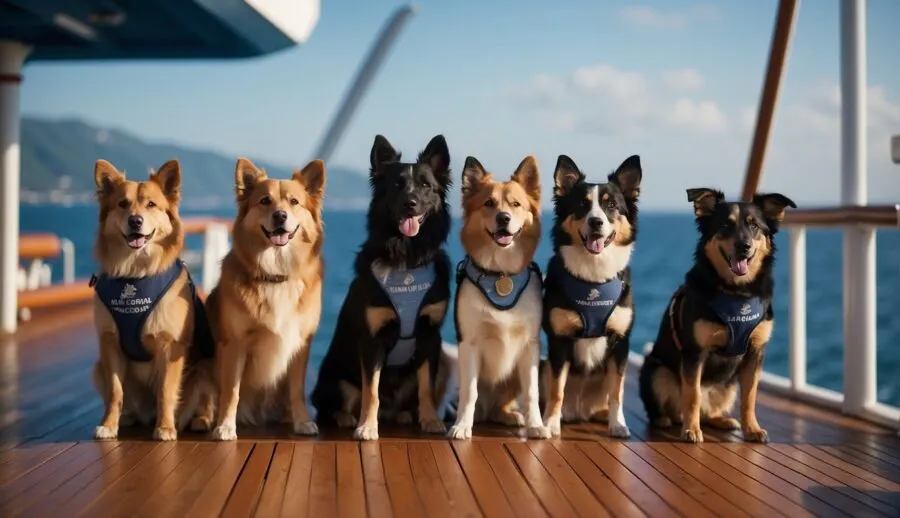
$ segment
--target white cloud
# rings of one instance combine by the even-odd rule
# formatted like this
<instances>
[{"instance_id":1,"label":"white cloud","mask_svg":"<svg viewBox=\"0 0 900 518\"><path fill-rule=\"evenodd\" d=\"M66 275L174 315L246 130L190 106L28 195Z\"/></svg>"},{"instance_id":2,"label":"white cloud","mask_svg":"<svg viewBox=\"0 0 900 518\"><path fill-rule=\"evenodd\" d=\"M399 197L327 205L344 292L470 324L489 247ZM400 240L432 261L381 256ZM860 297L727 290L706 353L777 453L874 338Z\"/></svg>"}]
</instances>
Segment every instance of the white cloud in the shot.
<instances>
[{"instance_id":1,"label":"white cloud","mask_svg":"<svg viewBox=\"0 0 900 518\"><path fill-rule=\"evenodd\" d=\"M685 68L681 69L671 70L663 72L662 77L665 84L671 89L679 91L693 91L701 89L705 85L705 81L703 77L697 70L690 68Z\"/></svg>"},{"instance_id":2,"label":"white cloud","mask_svg":"<svg viewBox=\"0 0 900 518\"><path fill-rule=\"evenodd\" d=\"M677 100L667 113L665 121L671 126L693 132L724 132L727 128L727 121L725 116L714 101L697 101L687 98L682 98Z\"/></svg>"},{"instance_id":3,"label":"white cloud","mask_svg":"<svg viewBox=\"0 0 900 518\"><path fill-rule=\"evenodd\" d=\"M700 4L691 7L683 12L665 12L650 6L629 6L622 9L619 14L623 20L633 25L652 28L665 29L681 29L694 22L703 21L714 21L720 19L720 11L716 6L708 4Z\"/></svg>"}]
</instances>

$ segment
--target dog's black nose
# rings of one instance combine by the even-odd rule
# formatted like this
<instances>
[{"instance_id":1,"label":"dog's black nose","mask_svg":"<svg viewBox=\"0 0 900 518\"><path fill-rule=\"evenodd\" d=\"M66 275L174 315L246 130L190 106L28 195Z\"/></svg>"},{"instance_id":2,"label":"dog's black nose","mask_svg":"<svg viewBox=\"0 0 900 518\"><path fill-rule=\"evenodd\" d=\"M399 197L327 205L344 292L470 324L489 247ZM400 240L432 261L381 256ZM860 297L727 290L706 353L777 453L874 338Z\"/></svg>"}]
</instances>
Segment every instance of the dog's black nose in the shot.
<instances>
[{"instance_id":1,"label":"dog's black nose","mask_svg":"<svg viewBox=\"0 0 900 518\"><path fill-rule=\"evenodd\" d=\"M603 225L603 220L598 217L592 217L588 219L588 224L589 228L593 231L597 231L601 229Z\"/></svg>"},{"instance_id":2,"label":"dog's black nose","mask_svg":"<svg viewBox=\"0 0 900 518\"><path fill-rule=\"evenodd\" d=\"M507 212L501 212L496 215L496 221L499 226L505 227L510 223L511 219L511 215Z\"/></svg>"},{"instance_id":3,"label":"dog's black nose","mask_svg":"<svg viewBox=\"0 0 900 518\"><path fill-rule=\"evenodd\" d=\"M280 210L273 213L272 217L273 223L277 226L283 225L287 220L287 215L286 211Z\"/></svg>"},{"instance_id":4,"label":"dog's black nose","mask_svg":"<svg viewBox=\"0 0 900 518\"><path fill-rule=\"evenodd\" d=\"M737 254L745 257L749 254L751 247L751 243L746 241L736 241L734 247L735 245L735 250Z\"/></svg>"},{"instance_id":5,"label":"dog's black nose","mask_svg":"<svg viewBox=\"0 0 900 518\"><path fill-rule=\"evenodd\" d=\"M137 231L141 229L143 224L143 217L139 215L131 215L128 219L128 225L130 229Z\"/></svg>"},{"instance_id":6,"label":"dog's black nose","mask_svg":"<svg viewBox=\"0 0 900 518\"><path fill-rule=\"evenodd\" d=\"M417 204L417 200L413 199L408 199L405 203L405 207L409 209L413 209L416 208Z\"/></svg>"}]
</instances>

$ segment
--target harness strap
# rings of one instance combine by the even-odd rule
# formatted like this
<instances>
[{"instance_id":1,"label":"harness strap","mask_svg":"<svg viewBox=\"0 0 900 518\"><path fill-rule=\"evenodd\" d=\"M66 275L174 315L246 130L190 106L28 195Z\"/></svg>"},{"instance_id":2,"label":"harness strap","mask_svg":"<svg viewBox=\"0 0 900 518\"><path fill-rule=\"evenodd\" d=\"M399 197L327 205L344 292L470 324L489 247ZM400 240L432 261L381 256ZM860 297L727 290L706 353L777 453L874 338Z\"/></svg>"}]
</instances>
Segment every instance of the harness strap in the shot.
<instances>
[{"instance_id":1,"label":"harness strap","mask_svg":"<svg viewBox=\"0 0 900 518\"><path fill-rule=\"evenodd\" d=\"M683 285L678 288L673 296L668 309L668 313L670 321L670 327L674 344L678 350L682 350L682 344L678 336L678 331L676 325L676 311L675 306L678 305L677 316L680 321L681 312L683 308L685 288Z\"/></svg>"}]
</instances>

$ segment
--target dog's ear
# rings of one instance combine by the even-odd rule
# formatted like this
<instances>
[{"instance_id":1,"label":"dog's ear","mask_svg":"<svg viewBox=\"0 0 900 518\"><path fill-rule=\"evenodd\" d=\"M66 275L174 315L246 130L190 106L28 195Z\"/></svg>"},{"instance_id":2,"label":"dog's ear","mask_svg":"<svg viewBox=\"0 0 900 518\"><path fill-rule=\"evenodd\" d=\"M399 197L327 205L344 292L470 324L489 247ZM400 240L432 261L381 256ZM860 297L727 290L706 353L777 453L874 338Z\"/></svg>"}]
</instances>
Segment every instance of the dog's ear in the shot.
<instances>
[{"instance_id":1,"label":"dog's ear","mask_svg":"<svg viewBox=\"0 0 900 518\"><path fill-rule=\"evenodd\" d=\"M512 176L513 181L522 185L530 198L539 202L541 192L539 168L535 157L530 155L523 159Z\"/></svg>"},{"instance_id":2,"label":"dog's ear","mask_svg":"<svg viewBox=\"0 0 900 518\"><path fill-rule=\"evenodd\" d=\"M433 173L442 185L449 186L451 182L449 169L450 159L449 150L445 139L443 135L437 135L430 140L425 149L419 156L418 161L429 165Z\"/></svg>"},{"instance_id":3,"label":"dog's ear","mask_svg":"<svg viewBox=\"0 0 900 518\"><path fill-rule=\"evenodd\" d=\"M693 203L695 212L695 216L699 218L711 215L719 202L724 202L724 194L720 191L708 188L695 188L691 189L687 189L687 195L688 201Z\"/></svg>"},{"instance_id":4,"label":"dog's ear","mask_svg":"<svg viewBox=\"0 0 900 518\"><path fill-rule=\"evenodd\" d=\"M559 155L556 167L554 173L554 192L555 196L560 197L564 196L570 192L575 185L581 181L584 181L585 177L580 171L572 159L566 155Z\"/></svg>"},{"instance_id":5,"label":"dog's ear","mask_svg":"<svg viewBox=\"0 0 900 518\"><path fill-rule=\"evenodd\" d=\"M235 193L239 202L249 195L257 184L267 179L267 175L265 171L257 167L248 159L241 157L237 159L235 170Z\"/></svg>"},{"instance_id":6,"label":"dog's ear","mask_svg":"<svg viewBox=\"0 0 900 518\"><path fill-rule=\"evenodd\" d=\"M765 194L759 193L753 196L752 202L761 209L769 227L776 227L783 221L785 213L787 207L796 208L796 204L790 199L778 193L769 193Z\"/></svg>"},{"instance_id":7,"label":"dog's ear","mask_svg":"<svg viewBox=\"0 0 900 518\"><path fill-rule=\"evenodd\" d=\"M401 154L397 152L387 139L383 136L379 134L375 138L370 154L370 176L374 178L380 174L384 165L397 162L401 159Z\"/></svg>"},{"instance_id":8,"label":"dog's ear","mask_svg":"<svg viewBox=\"0 0 900 518\"><path fill-rule=\"evenodd\" d=\"M615 171L609 175L608 180L618 185L627 200L636 202L640 195L642 175L642 170L639 155L632 155L626 159Z\"/></svg>"},{"instance_id":9,"label":"dog's ear","mask_svg":"<svg viewBox=\"0 0 900 518\"><path fill-rule=\"evenodd\" d=\"M319 199L323 198L326 179L326 174L324 161L316 159L310 162L303 168L295 170L292 176L293 180L301 183L312 197Z\"/></svg>"},{"instance_id":10,"label":"dog's ear","mask_svg":"<svg viewBox=\"0 0 900 518\"><path fill-rule=\"evenodd\" d=\"M160 167L156 173L151 173L150 180L158 184L169 202L176 205L180 200L181 176L181 167L178 159L173 159L166 162Z\"/></svg>"},{"instance_id":11,"label":"dog's ear","mask_svg":"<svg viewBox=\"0 0 900 518\"><path fill-rule=\"evenodd\" d=\"M126 179L124 174L118 170L109 162L99 158L95 163L95 169L94 173L96 192L98 199L102 198L110 194L115 188L124 183Z\"/></svg>"},{"instance_id":12,"label":"dog's ear","mask_svg":"<svg viewBox=\"0 0 900 518\"><path fill-rule=\"evenodd\" d=\"M472 195L478 190L479 186L487 180L490 176L485 170L480 162L475 158L470 156L466 158L462 175L462 190L463 198L465 199Z\"/></svg>"}]
</instances>

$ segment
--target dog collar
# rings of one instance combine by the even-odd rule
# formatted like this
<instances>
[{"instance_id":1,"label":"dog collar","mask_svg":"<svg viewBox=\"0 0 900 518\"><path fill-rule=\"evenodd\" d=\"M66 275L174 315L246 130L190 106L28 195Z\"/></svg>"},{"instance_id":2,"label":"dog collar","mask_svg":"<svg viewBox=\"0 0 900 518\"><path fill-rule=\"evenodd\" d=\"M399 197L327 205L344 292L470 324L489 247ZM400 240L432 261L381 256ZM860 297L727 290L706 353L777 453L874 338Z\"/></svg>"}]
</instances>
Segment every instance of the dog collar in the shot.
<instances>
[{"instance_id":1,"label":"dog collar","mask_svg":"<svg viewBox=\"0 0 900 518\"><path fill-rule=\"evenodd\" d=\"M534 261L522 271L512 275L486 270L479 266L467 255L457 266L457 284L467 279L477 286L484 296L496 309L507 310L515 306L530 281L532 273L536 273L540 283L541 275L540 269Z\"/></svg>"}]
</instances>

